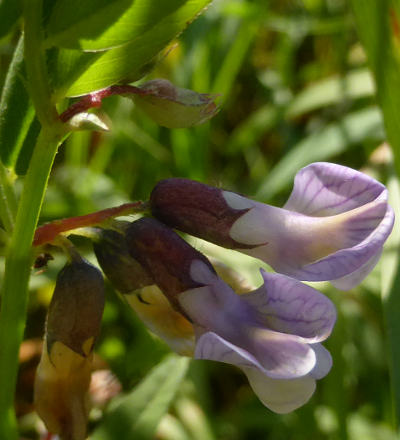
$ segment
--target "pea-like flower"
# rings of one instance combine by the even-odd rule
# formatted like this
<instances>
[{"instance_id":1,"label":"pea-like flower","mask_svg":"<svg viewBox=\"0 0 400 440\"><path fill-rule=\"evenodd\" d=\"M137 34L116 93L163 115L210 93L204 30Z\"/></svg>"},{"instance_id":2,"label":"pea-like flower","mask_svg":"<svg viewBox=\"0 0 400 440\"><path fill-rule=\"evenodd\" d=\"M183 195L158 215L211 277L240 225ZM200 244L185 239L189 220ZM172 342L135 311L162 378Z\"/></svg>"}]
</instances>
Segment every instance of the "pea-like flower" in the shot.
<instances>
[{"instance_id":1,"label":"pea-like flower","mask_svg":"<svg viewBox=\"0 0 400 440\"><path fill-rule=\"evenodd\" d=\"M314 289L284 275L261 272L265 282L260 288L250 293L238 295L223 281L218 277L213 267L207 259L166 226L153 219L144 218L132 223L126 230L128 248L132 257L142 265L169 300L173 308L185 315L192 324L196 337L195 358L231 363L242 369L247 376L253 389L265 406L278 413L290 412L307 402L315 390L315 380L326 376L331 366L331 358L328 352L320 343L328 337L332 330L336 317L335 309L330 300Z\"/></svg>"},{"instance_id":2,"label":"pea-like flower","mask_svg":"<svg viewBox=\"0 0 400 440\"><path fill-rule=\"evenodd\" d=\"M282 209L252 200L235 193L185 179L166 179L157 184L151 195L151 207L153 215L170 226L228 248L232 248L265 261L276 271L301 280L314 281L331 281L337 287L344 290L350 289L362 281L379 260L384 242L392 230L394 219L393 211L387 202L387 191L385 186L365 174L340 165L325 163L314 163L300 170L296 176L292 193Z\"/></svg>"}]
</instances>

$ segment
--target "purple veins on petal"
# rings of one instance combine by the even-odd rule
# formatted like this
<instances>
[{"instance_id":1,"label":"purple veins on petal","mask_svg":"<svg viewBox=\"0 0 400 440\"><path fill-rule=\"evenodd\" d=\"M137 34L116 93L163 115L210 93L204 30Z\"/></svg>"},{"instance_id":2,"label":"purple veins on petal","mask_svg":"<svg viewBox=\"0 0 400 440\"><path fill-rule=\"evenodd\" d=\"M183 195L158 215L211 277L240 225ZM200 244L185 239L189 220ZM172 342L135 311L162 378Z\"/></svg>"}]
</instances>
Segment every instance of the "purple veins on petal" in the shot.
<instances>
[{"instance_id":1,"label":"purple veins on petal","mask_svg":"<svg viewBox=\"0 0 400 440\"><path fill-rule=\"evenodd\" d=\"M335 320L335 313L332 303L310 287L282 275L265 275L266 285L255 292L238 296L234 293L229 286L213 274L207 272L208 268L200 261L193 261L191 272L196 281L209 284L185 291L179 297L179 305L191 319L194 325L202 330L197 333L213 332L226 341L245 351L260 364L271 378L287 378L300 377L309 373L315 366L316 356L309 344L325 339L329 335Z\"/></svg>"},{"instance_id":2,"label":"purple veins on petal","mask_svg":"<svg viewBox=\"0 0 400 440\"><path fill-rule=\"evenodd\" d=\"M250 208L240 216L231 227L230 232L232 239L247 246L238 250L267 262L276 271L301 280L316 281L346 279L336 284L340 288L347 289L355 286L371 271L378 260L375 256L379 254L384 243L392 230L394 219L393 211L387 202L387 190L382 184L362 173L339 165L324 163L315 163L299 171L295 179L294 190L283 208L278 208L250 200L233 193L224 192L224 196L229 206L233 208L247 200Z\"/></svg>"},{"instance_id":3,"label":"purple veins on petal","mask_svg":"<svg viewBox=\"0 0 400 440\"><path fill-rule=\"evenodd\" d=\"M334 305L327 297L316 290L296 280L283 275L270 273L260 270L265 282L260 288L250 293L240 297L257 309L259 315L266 326L273 330L284 333L293 334L301 337L309 343L319 342L324 340L331 334L336 318L336 311Z\"/></svg>"},{"instance_id":4,"label":"purple veins on petal","mask_svg":"<svg viewBox=\"0 0 400 440\"><path fill-rule=\"evenodd\" d=\"M380 183L365 174L347 167L330 163L318 162L310 165L300 170L295 177L294 186L293 190L284 208L293 211L313 216L324 216L333 215L347 211L375 200L386 188Z\"/></svg>"},{"instance_id":5,"label":"purple veins on petal","mask_svg":"<svg viewBox=\"0 0 400 440\"><path fill-rule=\"evenodd\" d=\"M196 345L195 358L208 359L232 364L241 367L257 368L270 378L281 379L290 379L304 376L315 368L316 355L313 349L306 344L299 344L294 339L289 336L285 338L285 335L274 332L269 332L264 339L275 339L272 344L268 344L264 348L265 353L260 356L254 354L247 350L232 343L214 332L208 332L199 337ZM299 345L296 348L292 341Z\"/></svg>"}]
</instances>

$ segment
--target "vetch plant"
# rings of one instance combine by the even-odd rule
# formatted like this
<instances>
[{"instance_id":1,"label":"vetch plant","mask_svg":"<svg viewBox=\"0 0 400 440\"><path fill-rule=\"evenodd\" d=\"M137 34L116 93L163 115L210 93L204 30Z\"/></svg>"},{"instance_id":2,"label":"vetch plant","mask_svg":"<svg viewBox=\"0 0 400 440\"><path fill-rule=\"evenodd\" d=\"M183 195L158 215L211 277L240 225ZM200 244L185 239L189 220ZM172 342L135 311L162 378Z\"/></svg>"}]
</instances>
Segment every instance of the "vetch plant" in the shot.
<instances>
[{"instance_id":1,"label":"vetch plant","mask_svg":"<svg viewBox=\"0 0 400 440\"><path fill-rule=\"evenodd\" d=\"M290 412L305 403L315 391L315 380L324 377L331 367L331 356L319 343L327 338L332 330L336 316L334 307L330 300L316 290L286 276L262 272L264 284L256 291L239 296L223 281L219 278L208 260L167 227L155 220L145 218L134 222L126 230L127 246L133 258L141 263L176 310L181 312L192 322L196 338L195 358L200 359L209 359L233 364L241 368L248 377L252 387L262 402L273 411L280 413Z\"/></svg>"},{"instance_id":2,"label":"vetch plant","mask_svg":"<svg viewBox=\"0 0 400 440\"><path fill-rule=\"evenodd\" d=\"M14 440L18 438L14 404L14 394L17 376L18 352L23 336L28 300L28 283L33 257L32 244L49 176L59 146L73 131L89 129L104 130L108 128L100 118L86 110L100 106L102 98L118 93L118 86L126 93L129 83L141 79L162 55L167 47L208 4L210 0L181 1L162 5L152 1L118 2L112 5L91 0L82 4L60 1L48 5L41 0L24 0L22 4L23 32L16 48L4 86L1 102L1 116L0 213L3 241L6 245L5 269L2 284L2 299L0 315L0 389L0 437ZM189 126L204 120L213 113L211 98L197 108L200 117L192 116ZM20 198L16 197L13 179L16 170L22 175L26 173ZM18 21L20 15L8 14L7 6L4 12L5 27L9 32ZM66 98L84 96L70 108ZM67 108L60 115L58 110ZM12 168L10 174L6 167Z\"/></svg>"},{"instance_id":3,"label":"vetch plant","mask_svg":"<svg viewBox=\"0 0 400 440\"><path fill-rule=\"evenodd\" d=\"M325 163L314 163L299 171L296 176L293 190L286 204L281 208L260 203L223 189L211 187L198 182L174 178L158 182L151 195L151 212L159 219L172 227L223 246L237 250L265 261L276 271L301 280L314 281L330 280L338 288L348 290L360 283L376 264L381 254L383 244L393 228L394 214L387 201L387 190L382 184L362 173L340 165Z\"/></svg>"},{"instance_id":4,"label":"vetch plant","mask_svg":"<svg viewBox=\"0 0 400 440\"><path fill-rule=\"evenodd\" d=\"M181 0L161 3L156 0L114 1L82 0L34 0L0 1L0 33L4 42L2 62L19 36L2 91L0 106L0 235L1 257L0 364L0 439L18 440L15 399L20 344L23 339L28 307L28 287L32 266L42 270L60 248L70 260L58 275L47 316L42 356L36 374L34 396L36 410L49 431L47 438L57 435L61 440L84 440L89 433L90 384L94 346L99 335L104 305L104 289L102 273L74 250L67 235L79 235L93 241L95 254L101 269L141 319L178 354L233 364L242 370L262 403L276 413L288 413L305 404L314 393L317 381L328 374L333 360L322 344L331 334L337 314L331 300L301 281L327 281L345 291L359 285L377 263L395 222L392 207L398 212L398 178L400 174L399 89L400 68L394 49L398 43L399 8L388 1L367 0L361 7L352 0L356 20L373 73L388 139L394 153L386 169L392 199L389 206L387 187L365 174L342 165L315 161L350 152L344 148L367 141L378 126L379 142L385 138L380 110L377 106L343 118L324 128L326 145L321 142L321 154L309 147L323 140L311 118L312 142L301 139L301 130L291 118L321 107L320 99L307 101L317 90L289 103L298 85L289 80L301 40L315 32L314 24L294 33L297 22L287 17L258 15L265 2L241 2L240 8L221 8L228 23L215 41L216 53L187 45L196 64L192 82L205 94L176 86L166 79L142 79L168 53L168 46L207 7L211 0ZM162 127L186 129L172 134L164 128L147 133L146 121L124 137L149 148L135 151L140 169L123 164L116 174L135 173L114 183L133 198L144 192L159 179L148 201L135 201L79 216L69 210L63 218L37 227L48 181L60 145L66 145L55 166L87 166L96 176L95 187L121 150L103 149L93 136L87 157L66 141L71 134L79 140L81 130L109 131L111 118L97 111L111 95L126 98ZM177 357L159 367L129 396L127 406L118 401L94 422L93 440L122 436L154 439L156 428L172 401L186 372L188 361ZM219 110L216 101L221 91L227 95L253 41L265 34L263 25L283 35L283 66L262 75L257 64L258 79L256 87L247 82L239 95L246 95L245 112L259 86L272 97L271 103L246 118L235 110L225 121L232 131L186 130L210 120ZM283 176L273 191L283 187L284 178L303 166L296 176L292 193L283 207L264 204L237 193L188 179L164 177L178 174L207 182L215 175L229 188L229 175L263 176L276 161ZM242 284L239 278L199 252L173 229L262 260L278 273L260 272L264 283L256 289ZM398 231L394 231L384 264L382 295L392 355L393 396L400 403L398 348ZM283 141L286 161L276 155L264 163L264 145L253 146L278 122L283 122L295 143ZM247 161L241 172L227 165L228 173L220 174L209 153L214 139L223 139L218 154L223 160L238 153ZM334 81L347 103L350 79L365 77L357 73ZM353 420L338 402L336 411L343 438L347 438L346 420ZM351 99L372 95L372 80L366 96L363 87L350 90ZM84 197L78 207L87 212L92 199ZM132 215L143 217L130 223L113 220ZM148 154L161 160L157 165L144 163ZM332 28L352 21L341 15ZM172 73L184 84L188 79L179 72ZM253 58L266 45L260 39ZM115 418L111 430L107 421L110 412ZM125 188L125 179L141 183ZM315 12L317 7L310 2L303 7ZM318 21L318 29L325 29L325 17ZM58 217L50 209L42 218ZM225 51L218 68L212 64ZM329 106L340 103L330 94ZM332 352L342 345L333 340ZM122 382L126 385L134 380L129 376ZM235 42L225 37L237 33ZM163 144L169 139L172 153ZM310 64L306 72L318 71Z\"/></svg>"}]
</instances>

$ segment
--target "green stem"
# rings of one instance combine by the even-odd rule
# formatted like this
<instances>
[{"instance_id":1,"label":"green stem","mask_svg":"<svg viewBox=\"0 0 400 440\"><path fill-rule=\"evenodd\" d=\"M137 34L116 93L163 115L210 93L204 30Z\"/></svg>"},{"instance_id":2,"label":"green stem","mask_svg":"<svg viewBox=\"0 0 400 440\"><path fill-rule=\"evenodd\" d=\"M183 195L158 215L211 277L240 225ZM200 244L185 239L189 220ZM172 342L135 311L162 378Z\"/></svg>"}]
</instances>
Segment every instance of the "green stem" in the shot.
<instances>
[{"instance_id":1,"label":"green stem","mask_svg":"<svg viewBox=\"0 0 400 440\"><path fill-rule=\"evenodd\" d=\"M14 227L7 254L2 292L2 305L0 313L0 439L17 440L18 436L15 413L13 407L18 365L18 352L24 331L28 298L28 286L32 254L32 242L40 211L48 179L57 149L66 134L64 126L58 119L56 110L51 101L50 87L47 80L45 60L42 48L42 0L24 0L25 33L25 60L31 97L38 117L42 125L42 129L36 144L25 180Z\"/></svg>"},{"instance_id":2,"label":"green stem","mask_svg":"<svg viewBox=\"0 0 400 440\"><path fill-rule=\"evenodd\" d=\"M58 115L52 100L51 88L47 79L47 74L45 58L43 50L42 11L42 0L24 0L25 40L25 46L24 50L28 79L29 92L35 108L37 116L43 128L47 126L50 128L55 124L59 123Z\"/></svg>"},{"instance_id":3,"label":"green stem","mask_svg":"<svg viewBox=\"0 0 400 440\"><path fill-rule=\"evenodd\" d=\"M0 345L1 349L0 364L0 438L13 440L17 438L15 418L13 410L14 393L18 367L18 350L23 337L25 324L28 295L28 285L32 254L32 242L48 178L57 149L63 137L60 133L47 133L42 131L37 142L25 182L6 262L3 286L2 307L0 313Z\"/></svg>"}]
</instances>

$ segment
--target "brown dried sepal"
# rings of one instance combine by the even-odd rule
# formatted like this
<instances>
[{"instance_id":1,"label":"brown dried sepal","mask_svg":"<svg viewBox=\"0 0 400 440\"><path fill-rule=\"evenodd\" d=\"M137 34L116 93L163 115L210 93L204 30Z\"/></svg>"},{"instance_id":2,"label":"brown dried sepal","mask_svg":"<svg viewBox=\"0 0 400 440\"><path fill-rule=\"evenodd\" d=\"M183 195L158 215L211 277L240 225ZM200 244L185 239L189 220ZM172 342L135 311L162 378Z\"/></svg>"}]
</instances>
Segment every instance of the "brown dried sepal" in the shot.
<instances>
[{"instance_id":1,"label":"brown dried sepal","mask_svg":"<svg viewBox=\"0 0 400 440\"><path fill-rule=\"evenodd\" d=\"M61 342L55 341L48 353L45 343L41 359L36 373L34 395L34 402L36 410L50 432L59 435L61 440L86 440L87 421L90 405L88 391L91 377L92 355L82 356L72 350ZM84 349L89 353L93 342L92 338L84 342Z\"/></svg>"}]
</instances>

